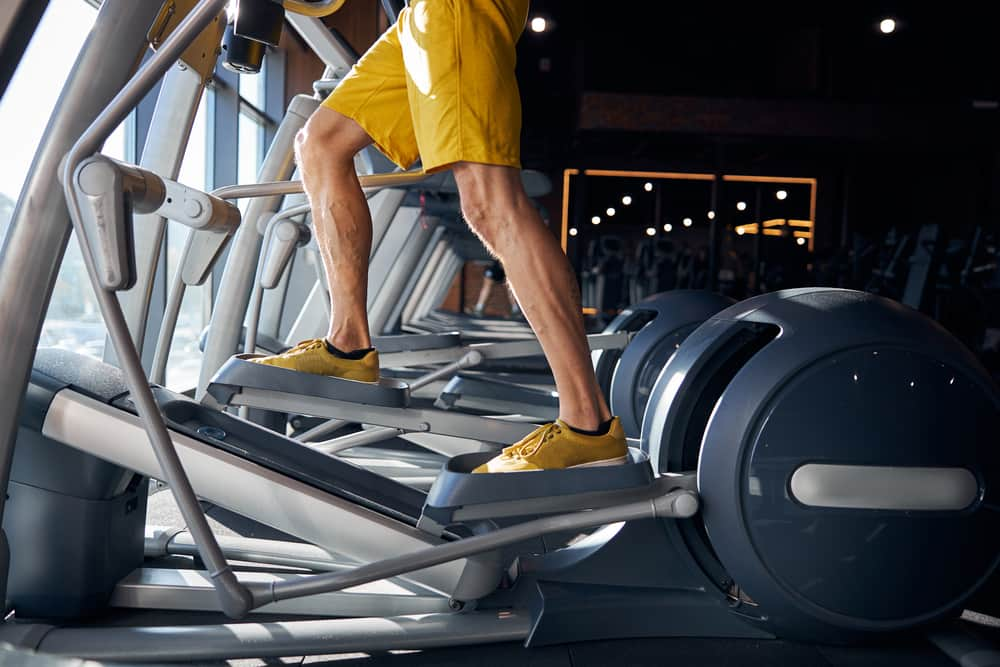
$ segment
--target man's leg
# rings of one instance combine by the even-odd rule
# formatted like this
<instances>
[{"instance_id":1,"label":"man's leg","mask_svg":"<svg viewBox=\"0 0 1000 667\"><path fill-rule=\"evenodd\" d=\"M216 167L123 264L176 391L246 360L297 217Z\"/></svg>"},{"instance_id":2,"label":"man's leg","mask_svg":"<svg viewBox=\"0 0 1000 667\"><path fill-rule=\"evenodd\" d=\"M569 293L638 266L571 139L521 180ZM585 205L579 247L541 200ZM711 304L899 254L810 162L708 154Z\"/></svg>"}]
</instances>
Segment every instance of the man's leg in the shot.
<instances>
[{"instance_id":1,"label":"man's leg","mask_svg":"<svg viewBox=\"0 0 1000 667\"><path fill-rule=\"evenodd\" d=\"M373 142L366 132L353 120L329 108L319 107L296 138L296 153L306 193L310 202L317 241L326 271L331 298L331 317L327 339L334 347L346 352L370 347L371 343L366 311L368 270L372 239L372 225L369 207L357 177L354 161L354 154Z\"/></svg>"},{"instance_id":2,"label":"man's leg","mask_svg":"<svg viewBox=\"0 0 1000 667\"><path fill-rule=\"evenodd\" d=\"M592 431L611 416L596 380L584 329L577 282L567 258L524 192L519 169L508 167L471 163L458 163L453 170L460 194L463 214L470 226L502 263L506 270L508 282L525 316L538 338L554 375L560 399L560 419L571 426Z\"/></svg>"}]
</instances>

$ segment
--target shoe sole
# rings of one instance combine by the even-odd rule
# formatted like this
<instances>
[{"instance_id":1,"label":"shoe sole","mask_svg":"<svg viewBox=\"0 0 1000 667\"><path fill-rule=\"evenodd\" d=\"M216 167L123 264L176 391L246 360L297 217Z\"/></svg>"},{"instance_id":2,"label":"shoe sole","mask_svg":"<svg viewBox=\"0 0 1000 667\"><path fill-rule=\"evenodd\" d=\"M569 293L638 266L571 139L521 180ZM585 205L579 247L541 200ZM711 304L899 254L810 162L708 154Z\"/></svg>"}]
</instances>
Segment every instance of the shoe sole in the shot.
<instances>
[{"instance_id":1,"label":"shoe sole","mask_svg":"<svg viewBox=\"0 0 1000 667\"><path fill-rule=\"evenodd\" d=\"M628 460L627 454L622 456L610 459L595 461L567 467L570 468L581 468L598 467L616 465L625 464Z\"/></svg>"}]
</instances>

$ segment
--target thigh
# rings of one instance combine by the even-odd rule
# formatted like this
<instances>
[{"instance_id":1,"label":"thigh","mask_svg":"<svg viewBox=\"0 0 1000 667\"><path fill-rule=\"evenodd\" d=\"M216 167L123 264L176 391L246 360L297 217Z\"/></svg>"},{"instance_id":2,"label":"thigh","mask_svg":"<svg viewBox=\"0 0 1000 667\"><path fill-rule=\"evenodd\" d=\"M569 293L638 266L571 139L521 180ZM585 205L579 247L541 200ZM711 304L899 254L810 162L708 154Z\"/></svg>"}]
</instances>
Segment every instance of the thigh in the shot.
<instances>
[{"instance_id":1,"label":"thigh","mask_svg":"<svg viewBox=\"0 0 1000 667\"><path fill-rule=\"evenodd\" d=\"M322 104L323 109L331 110L355 123L387 157L404 169L417 160L418 150L412 123L398 24L393 24L358 61ZM406 9L400 16L400 20L410 10Z\"/></svg>"},{"instance_id":2,"label":"thigh","mask_svg":"<svg viewBox=\"0 0 1000 667\"><path fill-rule=\"evenodd\" d=\"M461 161L520 167L521 104L515 74L516 44L527 17L527 0L415 0L400 27L400 38L407 79L409 102L417 141L425 170L434 171Z\"/></svg>"}]
</instances>

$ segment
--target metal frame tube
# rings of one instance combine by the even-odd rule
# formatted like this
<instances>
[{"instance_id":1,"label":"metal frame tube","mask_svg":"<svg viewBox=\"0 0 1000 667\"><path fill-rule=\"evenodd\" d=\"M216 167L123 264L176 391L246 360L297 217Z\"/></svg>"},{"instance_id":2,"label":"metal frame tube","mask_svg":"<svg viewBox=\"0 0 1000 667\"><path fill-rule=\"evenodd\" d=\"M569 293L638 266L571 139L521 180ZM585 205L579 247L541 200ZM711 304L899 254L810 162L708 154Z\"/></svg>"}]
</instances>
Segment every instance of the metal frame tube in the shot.
<instances>
[{"instance_id":1,"label":"metal frame tube","mask_svg":"<svg viewBox=\"0 0 1000 667\"><path fill-rule=\"evenodd\" d=\"M442 377L449 376L458 371L467 368L477 365L483 361L483 355L475 350L469 350L459 359L436 370L426 374L409 383L408 385L411 391L418 389Z\"/></svg>"},{"instance_id":2,"label":"metal frame tube","mask_svg":"<svg viewBox=\"0 0 1000 667\"><path fill-rule=\"evenodd\" d=\"M195 398L200 400L211 378L227 359L238 350L240 337L249 302L262 239L256 220L264 213L280 210L280 200L283 195L301 192L301 182L281 180L290 177L294 172L293 153L294 138L318 105L318 101L300 94L292 99L267 152L258 173L259 184L229 186L216 189L212 194L224 199L253 198L246 209L244 221L230 242L229 252L216 295L207 339L205 345Z\"/></svg>"},{"instance_id":3,"label":"metal frame tube","mask_svg":"<svg viewBox=\"0 0 1000 667\"><path fill-rule=\"evenodd\" d=\"M220 536L217 539L221 548L228 558L239 561L272 564L321 571L341 571L357 565L337 561L326 551L317 546L305 543L289 542L240 537ZM154 536L150 537L147 527L145 555L157 557L167 555L198 556L197 545L190 533L185 530L172 531L168 539L162 539L158 531L154 530Z\"/></svg>"},{"instance_id":4,"label":"metal frame tube","mask_svg":"<svg viewBox=\"0 0 1000 667\"><path fill-rule=\"evenodd\" d=\"M273 657L403 649L416 649L524 640L530 632L531 615L517 610L391 617L213 625L160 626L156 627L58 628L34 635L39 652L103 660L174 662Z\"/></svg>"},{"instance_id":5,"label":"metal frame tube","mask_svg":"<svg viewBox=\"0 0 1000 667\"><path fill-rule=\"evenodd\" d=\"M357 447L381 442L394 438L406 432L402 429L391 427L375 427L377 428L364 429L360 431L322 442L309 443L311 447L328 454L334 454Z\"/></svg>"},{"instance_id":6,"label":"metal frame tube","mask_svg":"<svg viewBox=\"0 0 1000 667\"><path fill-rule=\"evenodd\" d=\"M542 535L564 531L571 531L624 521L661 518L687 518L696 514L699 504L697 492L686 489L676 489L659 496L619 505L541 518L415 552L364 565L349 571L317 575L295 581L274 582L265 586L251 586L255 607L272 602L321 593L331 592L404 574L408 572L491 551Z\"/></svg>"},{"instance_id":7,"label":"metal frame tube","mask_svg":"<svg viewBox=\"0 0 1000 667\"><path fill-rule=\"evenodd\" d=\"M105 0L55 107L25 183L0 255L0 337L5 343L0 349L0 371L6 379L8 401L0 402L0 489L7 487L21 404L28 381L40 332L70 232L70 224L57 175L60 161L76 139L127 81L146 48L146 31L158 12L159 4L124 0ZM5 536L0 532L0 595L5 591L8 556ZM5 495L0 494L0 514L5 502Z\"/></svg>"},{"instance_id":8,"label":"metal frame tube","mask_svg":"<svg viewBox=\"0 0 1000 667\"><path fill-rule=\"evenodd\" d=\"M176 180L205 85L199 73L191 68L178 66L171 67L163 79L139 165L168 179ZM135 344L142 357L157 266L161 253L167 220L156 212L133 217L136 261L136 282L133 288L120 294L119 298Z\"/></svg>"},{"instance_id":9,"label":"metal frame tube","mask_svg":"<svg viewBox=\"0 0 1000 667\"><path fill-rule=\"evenodd\" d=\"M150 376L150 381L155 384L165 385L166 381L165 374L171 346L187 285L183 280L182 261L173 277L158 334ZM190 246L191 239L195 238L196 233L193 229L189 234L185 252Z\"/></svg>"},{"instance_id":10,"label":"metal frame tube","mask_svg":"<svg viewBox=\"0 0 1000 667\"><path fill-rule=\"evenodd\" d=\"M356 55L343 43L332 32L321 20L296 14L289 14L285 18L310 48L323 62L327 68L323 78L330 78L333 74L344 76L356 59Z\"/></svg>"},{"instance_id":11,"label":"metal frame tube","mask_svg":"<svg viewBox=\"0 0 1000 667\"><path fill-rule=\"evenodd\" d=\"M171 440L152 393L136 347L133 343L121 306L115 294L102 288L97 272L92 249L86 241L79 206L74 195L73 178L77 166L86 157L98 151L108 136L173 64L185 49L224 8L227 0L202 0L180 24L154 55L132 78L75 143L63 162L62 180L70 217L81 243L82 255L121 368L126 379L134 405L146 428L148 438L185 521L200 546L200 553L219 596L220 604L227 615L237 618L247 614L251 601L248 590L238 582L216 542Z\"/></svg>"},{"instance_id":12,"label":"metal frame tube","mask_svg":"<svg viewBox=\"0 0 1000 667\"><path fill-rule=\"evenodd\" d=\"M249 313L246 319L246 333L244 339L244 353L255 353L257 335L259 328L264 293L265 289L261 284L261 274L270 249L267 245L262 245L255 275ZM272 216L268 222L263 237L265 241L270 242L275 226L283 220L311 212L310 204L304 204L287 208ZM281 272L287 271L286 265Z\"/></svg>"},{"instance_id":13,"label":"metal frame tube","mask_svg":"<svg viewBox=\"0 0 1000 667\"><path fill-rule=\"evenodd\" d=\"M318 438L329 435L345 426L350 422L338 419L331 419L320 424L306 431L295 437L295 439L301 442L308 443Z\"/></svg>"}]
</instances>

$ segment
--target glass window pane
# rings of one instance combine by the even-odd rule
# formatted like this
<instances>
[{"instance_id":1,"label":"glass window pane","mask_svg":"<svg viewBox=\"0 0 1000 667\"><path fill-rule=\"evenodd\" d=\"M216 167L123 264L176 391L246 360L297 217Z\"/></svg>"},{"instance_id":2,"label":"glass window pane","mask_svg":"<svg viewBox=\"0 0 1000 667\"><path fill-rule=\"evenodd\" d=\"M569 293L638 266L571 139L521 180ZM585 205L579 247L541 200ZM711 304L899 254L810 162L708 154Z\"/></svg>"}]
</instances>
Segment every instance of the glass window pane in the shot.
<instances>
[{"instance_id":1,"label":"glass window pane","mask_svg":"<svg viewBox=\"0 0 1000 667\"><path fill-rule=\"evenodd\" d=\"M17 129L4 135L4 159L0 161L0 226L4 235L13 209L12 202L17 199L49 118L78 53L95 21L97 11L87 3L76 0L52 0L49 5L0 104L0 127ZM71 237L62 263L39 342L40 346L56 346L97 357L102 356L106 332L76 239ZM105 147L107 154L120 159L128 157L126 149L126 127L123 123L108 140Z\"/></svg>"},{"instance_id":2,"label":"glass window pane","mask_svg":"<svg viewBox=\"0 0 1000 667\"><path fill-rule=\"evenodd\" d=\"M259 109L263 111L265 107L265 103L264 86L266 74L266 57L259 74L239 74L239 95L248 102Z\"/></svg>"},{"instance_id":3,"label":"glass window pane","mask_svg":"<svg viewBox=\"0 0 1000 667\"><path fill-rule=\"evenodd\" d=\"M5 128L3 139L3 157L0 161L0 242L5 235L14 206L52 110L79 51L96 18L96 10L81 0L52 0L43 16L5 93L0 100L0 127Z\"/></svg>"},{"instance_id":4,"label":"glass window pane","mask_svg":"<svg viewBox=\"0 0 1000 667\"><path fill-rule=\"evenodd\" d=\"M244 184L257 182L257 173L262 160L263 154L262 148L264 132L263 127L252 118L241 112L238 123L237 183ZM237 203L242 213L246 212L249 199L242 199Z\"/></svg>"},{"instance_id":5,"label":"glass window pane","mask_svg":"<svg viewBox=\"0 0 1000 667\"><path fill-rule=\"evenodd\" d=\"M201 362L201 352L199 348L199 337L208 319L208 297L210 286L207 282L200 286L188 288L179 313L177 325L171 345L171 351L167 367L166 383L169 388L179 391L186 391L196 386ZM200 101L177 180L186 185L206 190L209 186L207 153L208 143L207 123L208 93L204 93ZM169 285L179 267L180 258L187 241L190 229L170 221L167 232L167 272Z\"/></svg>"}]
</instances>

